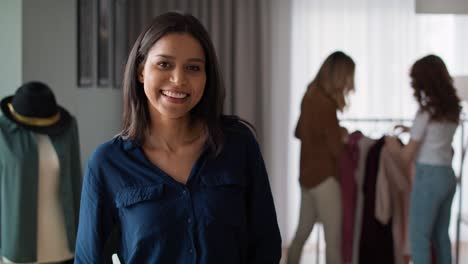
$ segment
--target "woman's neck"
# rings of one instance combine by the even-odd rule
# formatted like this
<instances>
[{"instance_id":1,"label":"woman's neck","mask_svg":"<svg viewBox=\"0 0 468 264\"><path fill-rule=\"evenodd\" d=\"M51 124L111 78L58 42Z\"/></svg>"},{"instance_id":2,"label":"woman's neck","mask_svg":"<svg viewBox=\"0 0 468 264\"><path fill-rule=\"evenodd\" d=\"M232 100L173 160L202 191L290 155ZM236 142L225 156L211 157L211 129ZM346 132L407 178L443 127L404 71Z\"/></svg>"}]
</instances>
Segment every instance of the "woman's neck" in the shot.
<instances>
[{"instance_id":1,"label":"woman's neck","mask_svg":"<svg viewBox=\"0 0 468 264\"><path fill-rule=\"evenodd\" d=\"M178 118L169 118L160 116L156 118L152 117L148 132L146 136L144 145L149 148L162 150L172 152L177 152L177 150L194 142L205 134L205 128L201 121L192 120L189 116Z\"/></svg>"}]
</instances>

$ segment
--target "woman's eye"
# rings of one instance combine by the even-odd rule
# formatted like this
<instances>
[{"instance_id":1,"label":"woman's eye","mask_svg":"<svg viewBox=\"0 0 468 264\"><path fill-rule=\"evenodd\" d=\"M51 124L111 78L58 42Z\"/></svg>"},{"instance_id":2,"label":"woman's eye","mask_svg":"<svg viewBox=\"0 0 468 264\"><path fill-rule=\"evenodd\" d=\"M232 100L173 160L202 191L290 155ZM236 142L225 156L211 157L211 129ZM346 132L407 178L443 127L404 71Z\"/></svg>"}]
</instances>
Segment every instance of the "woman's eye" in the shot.
<instances>
[{"instance_id":1,"label":"woman's eye","mask_svg":"<svg viewBox=\"0 0 468 264\"><path fill-rule=\"evenodd\" d=\"M165 69L170 67L170 64L167 62L160 62L156 64L161 68Z\"/></svg>"},{"instance_id":2,"label":"woman's eye","mask_svg":"<svg viewBox=\"0 0 468 264\"><path fill-rule=\"evenodd\" d=\"M191 65L187 66L187 69L191 71L200 71L201 69L201 67L197 65Z\"/></svg>"}]
</instances>

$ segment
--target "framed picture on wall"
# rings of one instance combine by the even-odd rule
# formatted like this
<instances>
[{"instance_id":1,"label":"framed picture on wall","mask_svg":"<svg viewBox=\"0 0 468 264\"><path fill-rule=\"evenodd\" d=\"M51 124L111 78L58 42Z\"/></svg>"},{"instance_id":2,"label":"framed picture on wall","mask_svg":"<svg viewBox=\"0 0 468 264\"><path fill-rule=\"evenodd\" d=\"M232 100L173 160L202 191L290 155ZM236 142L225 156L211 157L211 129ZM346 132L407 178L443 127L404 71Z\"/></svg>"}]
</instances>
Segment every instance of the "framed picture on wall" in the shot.
<instances>
[{"instance_id":1,"label":"framed picture on wall","mask_svg":"<svg viewBox=\"0 0 468 264\"><path fill-rule=\"evenodd\" d=\"M128 0L78 0L78 87L112 87L119 88L121 85L127 56L129 51L128 38Z\"/></svg>"},{"instance_id":2,"label":"framed picture on wall","mask_svg":"<svg viewBox=\"0 0 468 264\"><path fill-rule=\"evenodd\" d=\"M95 50L93 46L95 42L95 32L94 28L95 22L95 1L91 0L78 0L78 55L77 53L78 61L78 87L85 87L93 85L94 81L94 77L93 75L95 62L93 61L94 55L94 50Z\"/></svg>"},{"instance_id":3,"label":"framed picture on wall","mask_svg":"<svg viewBox=\"0 0 468 264\"><path fill-rule=\"evenodd\" d=\"M112 11L113 7L112 0L98 0L99 4L98 11L99 14L98 19L98 53L98 87L107 87L111 85L112 76L112 72L110 70L110 65L112 65L112 46L113 29L112 31L113 13Z\"/></svg>"}]
</instances>

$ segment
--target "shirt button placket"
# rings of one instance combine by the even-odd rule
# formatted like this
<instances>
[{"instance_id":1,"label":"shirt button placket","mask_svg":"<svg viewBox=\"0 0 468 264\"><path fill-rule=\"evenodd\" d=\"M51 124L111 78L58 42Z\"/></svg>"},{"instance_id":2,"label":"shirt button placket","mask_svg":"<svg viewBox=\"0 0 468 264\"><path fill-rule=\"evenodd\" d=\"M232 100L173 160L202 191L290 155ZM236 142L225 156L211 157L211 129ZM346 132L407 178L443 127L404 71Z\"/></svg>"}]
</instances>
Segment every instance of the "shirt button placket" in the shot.
<instances>
[{"instance_id":1,"label":"shirt button placket","mask_svg":"<svg viewBox=\"0 0 468 264\"><path fill-rule=\"evenodd\" d=\"M196 255L194 249L194 243L195 243L193 234L194 230L193 219L193 211L191 198L190 193L187 187L185 187L182 191L183 197L184 195L188 204L187 207L188 211L188 215L186 219L187 223L189 227L189 232L191 235L191 239L192 239L190 248L188 249L189 254L193 260L193 263L196 263Z\"/></svg>"}]
</instances>

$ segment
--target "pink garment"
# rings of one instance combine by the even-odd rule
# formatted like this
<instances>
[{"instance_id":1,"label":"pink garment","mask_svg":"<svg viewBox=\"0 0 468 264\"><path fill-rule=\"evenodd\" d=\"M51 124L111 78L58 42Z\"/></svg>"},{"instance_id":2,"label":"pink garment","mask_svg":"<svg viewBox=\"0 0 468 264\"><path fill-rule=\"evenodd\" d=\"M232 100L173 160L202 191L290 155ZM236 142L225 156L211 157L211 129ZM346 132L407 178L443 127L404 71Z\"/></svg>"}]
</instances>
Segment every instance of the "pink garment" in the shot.
<instances>
[{"instance_id":1,"label":"pink garment","mask_svg":"<svg viewBox=\"0 0 468 264\"><path fill-rule=\"evenodd\" d=\"M355 215L357 188L356 189L355 173L358 165L359 157L359 147L358 143L363 136L361 132L357 131L352 133L349 137L348 142L344 149L340 158L340 178L342 209L342 247L343 263L351 263L352 259L353 249L354 225Z\"/></svg>"},{"instance_id":2,"label":"pink garment","mask_svg":"<svg viewBox=\"0 0 468 264\"><path fill-rule=\"evenodd\" d=\"M392 154L385 145L382 150L379 163L380 163L377 179L376 189L375 218L383 224L388 224L392 219L392 231L394 243L395 264L404 263L404 256L409 254L408 224L409 218L409 206L411 187L411 180L408 173L405 173L400 157Z\"/></svg>"}]
</instances>

